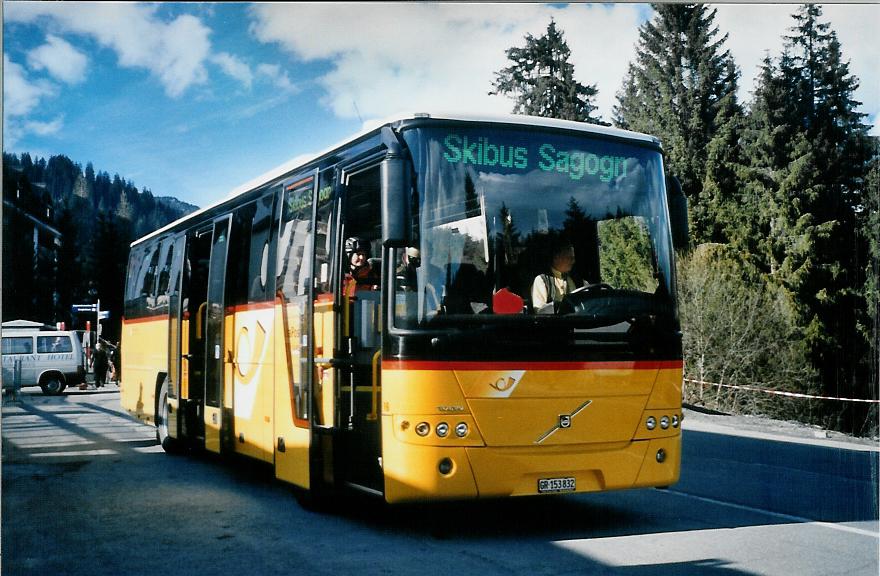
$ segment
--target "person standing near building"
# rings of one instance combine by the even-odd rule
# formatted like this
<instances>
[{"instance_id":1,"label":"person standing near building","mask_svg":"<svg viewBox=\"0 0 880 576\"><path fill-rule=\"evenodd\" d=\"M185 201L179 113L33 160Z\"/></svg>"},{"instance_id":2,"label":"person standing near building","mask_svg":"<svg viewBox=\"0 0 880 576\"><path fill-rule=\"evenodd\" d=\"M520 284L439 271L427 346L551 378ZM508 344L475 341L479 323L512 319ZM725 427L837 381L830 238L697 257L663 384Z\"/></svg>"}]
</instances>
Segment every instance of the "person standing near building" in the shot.
<instances>
[{"instance_id":1,"label":"person standing near building","mask_svg":"<svg viewBox=\"0 0 880 576\"><path fill-rule=\"evenodd\" d=\"M109 364L109 360L105 346L100 341L95 345L94 362L93 366L94 368L95 387L98 388L104 387L106 383L106 376Z\"/></svg>"}]
</instances>

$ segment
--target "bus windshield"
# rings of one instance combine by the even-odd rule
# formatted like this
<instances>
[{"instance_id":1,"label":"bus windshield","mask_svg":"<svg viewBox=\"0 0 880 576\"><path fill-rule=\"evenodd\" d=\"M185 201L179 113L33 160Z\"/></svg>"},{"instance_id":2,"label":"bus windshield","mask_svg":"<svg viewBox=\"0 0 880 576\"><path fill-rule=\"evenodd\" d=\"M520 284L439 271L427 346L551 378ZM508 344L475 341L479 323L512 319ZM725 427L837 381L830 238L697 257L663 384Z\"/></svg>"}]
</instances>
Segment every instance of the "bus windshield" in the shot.
<instances>
[{"instance_id":1,"label":"bus windshield","mask_svg":"<svg viewBox=\"0 0 880 576\"><path fill-rule=\"evenodd\" d=\"M431 329L489 323L569 324L586 328L608 327L635 322L639 317L674 318L674 293L671 248L661 153L655 148L592 135L487 126L476 128L453 125L415 128L404 133L413 159L418 184L412 202L413 246L395 251L397 270L394 282L394 326L403 329Z\"/></svg>"}]
</instances>

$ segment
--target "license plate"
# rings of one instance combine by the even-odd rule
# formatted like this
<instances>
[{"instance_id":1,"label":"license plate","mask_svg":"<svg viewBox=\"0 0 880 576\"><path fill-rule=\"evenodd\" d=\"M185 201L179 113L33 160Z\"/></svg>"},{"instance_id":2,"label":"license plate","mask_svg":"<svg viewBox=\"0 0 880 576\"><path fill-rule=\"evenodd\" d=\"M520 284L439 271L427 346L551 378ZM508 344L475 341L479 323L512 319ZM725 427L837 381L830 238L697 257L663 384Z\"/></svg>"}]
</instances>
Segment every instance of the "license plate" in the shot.
<instances>
[{"instance_id":1,"label":"license plate","mask_svg":"<svg viewBox=\"0 0 880 576\"><path fill-rule=\"evenodd\" d=\"M575 477L562 477L560 478L546 478L538 480L538 493L551 493L575 491L576 488Z\"/></svg>"}]
</instances>

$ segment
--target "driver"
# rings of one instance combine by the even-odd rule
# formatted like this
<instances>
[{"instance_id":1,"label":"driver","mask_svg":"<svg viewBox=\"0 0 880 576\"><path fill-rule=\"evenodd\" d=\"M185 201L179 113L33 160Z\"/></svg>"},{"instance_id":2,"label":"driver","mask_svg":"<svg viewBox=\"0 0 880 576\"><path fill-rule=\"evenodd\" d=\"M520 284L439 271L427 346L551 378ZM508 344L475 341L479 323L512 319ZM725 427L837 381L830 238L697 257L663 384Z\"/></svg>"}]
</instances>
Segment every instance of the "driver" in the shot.
<instances>
[{"instance_id":1,"label":"driver","mask_svg":"<svg viewBox=\"0 0 880 576\"><path fill-rule=\"evenodd\" d=\"M577 289L577 284L570 274L575 262L575 250L571 243L563 241L554 246L549 270L535 277L532 286L531 293L532 305L535 312L540 313L553 313L565 296Z\"/></svg>"}]
</instances>

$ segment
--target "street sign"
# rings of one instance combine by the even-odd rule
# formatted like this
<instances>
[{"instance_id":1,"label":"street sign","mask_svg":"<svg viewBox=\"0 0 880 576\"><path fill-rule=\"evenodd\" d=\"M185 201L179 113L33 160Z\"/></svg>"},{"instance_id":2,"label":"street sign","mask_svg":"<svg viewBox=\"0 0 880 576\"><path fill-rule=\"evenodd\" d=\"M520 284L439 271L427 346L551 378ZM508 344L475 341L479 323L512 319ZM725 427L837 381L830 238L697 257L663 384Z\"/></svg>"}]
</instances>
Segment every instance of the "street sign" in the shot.
<instances>
[{"instance_id":1,"label":"street sign","mask_svg":"<svg viewBox=\"0 0 880 576\"><path fill-rule=\"evenodd\" d=\"M99 312L98 316L99 320L107 319L110 318L110 311L108 310L103 310Z\"/></svg>"},{"instance_id":2,"label":"street sign","mask_svg":"<svg viewBox=\"0 0 880 576\"><path fill-rule=\"evenodd\" d=\"M96 304L75 304L71 306L71 311L75 313L92 312L96 312L97 308Z\"/></svg>"}]
</instances>

